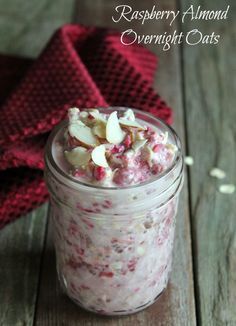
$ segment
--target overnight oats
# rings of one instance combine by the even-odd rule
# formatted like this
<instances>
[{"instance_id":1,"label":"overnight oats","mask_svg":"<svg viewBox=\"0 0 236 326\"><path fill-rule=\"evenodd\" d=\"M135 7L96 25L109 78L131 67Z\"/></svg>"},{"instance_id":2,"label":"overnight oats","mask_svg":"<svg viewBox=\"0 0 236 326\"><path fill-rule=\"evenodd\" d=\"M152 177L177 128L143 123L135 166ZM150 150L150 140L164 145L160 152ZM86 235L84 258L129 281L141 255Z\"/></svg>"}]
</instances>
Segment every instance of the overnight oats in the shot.
<instances>
[{"instance_id":1,"label":"overnight oats","mask_svg":"<svg viewBox=\"0 0 236 326\"><path fill-rule=\"evenodd\" d=\"M85 309L105 315L119 315L137 312L154 303L167 286L171 267L175 222L179 194L183 181L183 161L179 139L171 128L155 117L142 111L123 108L88 109L81 111L75 107L68 110L68 119L55 128L48 140L45 158L46 163L45 176L51 199L51 208L58 275L63 290L72 300Z\"/></svg>"}]
</instances>

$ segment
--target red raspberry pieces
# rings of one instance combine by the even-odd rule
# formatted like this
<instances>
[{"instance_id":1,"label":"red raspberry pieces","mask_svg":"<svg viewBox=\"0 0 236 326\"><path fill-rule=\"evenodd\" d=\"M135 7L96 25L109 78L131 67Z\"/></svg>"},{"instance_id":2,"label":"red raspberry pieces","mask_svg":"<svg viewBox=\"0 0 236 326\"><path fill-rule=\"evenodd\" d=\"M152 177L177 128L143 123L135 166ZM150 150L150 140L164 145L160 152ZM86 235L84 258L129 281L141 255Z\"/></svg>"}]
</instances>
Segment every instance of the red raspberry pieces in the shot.
<instances>
[{"instance_id":1,"label":"red raspberry pieces","mask_svg":"<svg viewBox=\"0 0 236 326\"><path fill-rule=\"evenodd\" d=\"M69 135L68 141L68 145L73 148L74 147L81 145L81 143L76 139L70 136Z\"/></svg>"},{"instance_id":2,"label":"red raspberry pieces","mask_svg":"<svg viewBox=\"0 0 236 326\"><path fill-rule=\"evenodd\" d=\"M106 175L106 172L104 167L96 166L94 169L94 176L97 181L100 181L104 179Z\"/></svg>"},{"instance_id":3,"label":"red raspberry pieces","mask_svg":"<svg viewBox=\"0 0 236 326\"><path fill-rule=\"evenodd\" d=\"M107 271L104 271L99 273L99 277L105 277L112 278L114 275L114 273L109 271L105 272Z\"/></svg>"},{"instance_id":4,"label":"red raspberry pieces","mask_svg":"<svg viewBox=\"0 0 236 326\"><path fill-rule=\"evenodd\" d=\"M125 147L122 145L114 145L114 146L111 151L112 154L121 153L125 150Z\"/></svg>"},{"instance_id":5,"label":"red raspberry pieces","mask_svg":"<svg viewBox=\"0 0 236 326\"><path fill-rule=\"evenodd\" d=\"M123 142L124 145L127 150L128 147L129 149L132 143L131 135L127 135L124 141Z\"/></svg>"},{"instance_id":6,"label":"red raspberry pieces","mask_svg":"<svg viewBox=\"0 0 236 326\"><path fill-rule=\"evenodd\" d=\"M80 169L76 169L73 173L73 176L76 177L82 177L86 175L85 171Z\"/></svg>"},{"instance_id":7,"label":"red raspberry pieces","mask_svg":"<svg viewBox=\"0 0 236 326\"><path fill-rule=\"evenodd\" d=\"M90 120L94 120L95 119L89 112L88 119Z\"/></svg>"},{"instance_id":8,"label":"red raspberry pieces","mask_svg":"<svg viewBox=\"0 0 236 326\"><path fill-rule=\"evenodd\" d=\"M154 153L155 151L155 153L159 151L159 152L163 151L161 152L165 151L165 146L162 144L157 144L155 145L154 145L153 149L152 149Z\"/></svg>"},{"instance_id":9,"label":"red raspberry pieces","mask_svg":"<svg viewBox=\"0 0 236 326\"><path fill-rule=\"evenodd\" d=\"M127 268L128 266L129 271L131 272L135 271L135 270L137 263L137 258L132 258L128 263Z\"/></svg>"}]
</instances>

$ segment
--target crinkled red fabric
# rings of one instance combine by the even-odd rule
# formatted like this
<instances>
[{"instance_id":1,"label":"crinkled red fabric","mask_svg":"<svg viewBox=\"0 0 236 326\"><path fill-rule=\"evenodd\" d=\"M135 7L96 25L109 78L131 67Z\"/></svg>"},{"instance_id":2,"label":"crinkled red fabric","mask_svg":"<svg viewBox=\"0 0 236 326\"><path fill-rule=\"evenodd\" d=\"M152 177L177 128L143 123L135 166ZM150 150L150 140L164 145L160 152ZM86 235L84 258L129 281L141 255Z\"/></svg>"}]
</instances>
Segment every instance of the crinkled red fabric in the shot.
<instances>
[{"instance_id":1,"label":"crinkled red fabric","mask_svg":"<svg viewBox=\"0 0 236 326\"><path fill-rule=\"evenodd\" d=\"M0 72L1 76L0 89L0 178L1 185L0 196L0 228L8 222L36 207L47 199L47 191L43 179L43 150L48 134L54 126L64 119L68 108L74 106L82 108L116 106L122 106L133 107L150 112L167 122L171 124L172 114L171 110L153 89L152 84L156 67L156 57L147 49L139 45L124 46L120 43L120 33L101 28L87 27L79 25L65 25L56 32L43 52L35 62L25 59L0 57Z\"/></svg>"}]
</instances>

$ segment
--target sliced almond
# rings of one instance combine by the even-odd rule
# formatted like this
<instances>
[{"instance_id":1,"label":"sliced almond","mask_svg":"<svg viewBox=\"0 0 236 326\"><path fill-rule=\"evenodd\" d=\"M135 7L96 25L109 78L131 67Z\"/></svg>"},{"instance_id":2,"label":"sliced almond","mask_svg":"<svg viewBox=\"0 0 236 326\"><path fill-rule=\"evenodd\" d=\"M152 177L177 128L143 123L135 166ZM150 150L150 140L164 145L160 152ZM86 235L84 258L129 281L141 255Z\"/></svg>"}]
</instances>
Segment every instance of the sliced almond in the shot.
<instances>
[{"instance_id":1,"label":"sliced almond","mask_svg":"<svg viewBox=\"0 0 236 326\"><path fill-rule=\"evenodd\" d=\"M69 125L68 129L71 136L72 137L74 137L83 144L87 147L95 147L97 144L98 146L98 141L96 137L93 134L90 128L84 125L82 125L77 123L73 123Z\"/></svg>"},{"instance_id":2,"label":"sliced almond","mask_svg":"<svg viewBox=\"0 0 236 326\"><path fill-rule=\"evenodd\" d=\"M105 168L108 167L108 163L105 155L106 149L104 145L100 145L96 147L95 147L92 152L91 155L93 162L97 165Z\"/></svg>"},{"instance_id":3,"label":"sliced almond","mask_svg":"<svg viewBox=\"0 0 236 326\"><path fill-rule=\"evenodd\" d=\"M120 117L119 122L122 126L129 127L138 128L140 130L145 130L145 128L136 121L129 120L122 118L121 119Z\"/></svg>"},{"instance_id":4,"label":"sliced almond","mask_svg":"<svg viewBox=\"0 0 236 326\"><path fill-rule=\"evenodd\" d=\"M137 140L144 140L145 138L144 132L142 131L138 132L137 131L135 138Z\"/></svg>"},{"instance_id":5,"label":"sliced almond","mask_svg":"<svg viewBox=\"0 0 236 326\"><path fill-rule=\"evenodd\" d=\"M82 117L82 119L86 119L88 116L88 112L86 111L81 111L79 115L80 120Z\"/></svg>"},{"instance_id":6,"label":"sliced almond","mask_svg":"<svg viewBox=\"0 0 236 326\"><path fill-rule=\"evenodd\" d=\"M81 126L86 126L86 125L83 121L79 120L75 122L77 124Z\"/></svg>"},{"instance_id":7,"label":"sliced almond","mask_svg":"<svg viewBox=\"0 0 236 326\"><path fill-rule=\"evenodd\" d=\"M101 138L105 139L106 137L106 130L105 125L101 123L97 123L92 129L93 134L99 137L100 138Z\"/></svg>"},{"instance_id":8,"label":"sliced almond","mask_svg":"<svg viewBox=\"0 0 236 326\"><path fill-rule=\"evenodd\" d=\"M128 132L131 138L131 142L134 143L136 139L136 130L132 128L133 129L130 128Z\"/></svg>"},{"instance_id":9,"label":"sliced almond","mask_svg":"<svg viewBox=\"0 0 236 326\"><path fill-rule=\"evenodd\" d=\"M87 110L89 113L93 113L91 112L99 114L99 110L94 108L91 108Z\"/></svg>"},{"instance_id":10,"label":"sliced almond","mask_svg":"<svg viewBox=\"0 0 236 326\"><path fill-rule=\"evenodd\" d=\"M132 109L129 109L125 111L122 118L133 121L135 121L135 117L134 113Z\"/></svg>"},{"instance_id":11,"label":"sliced almond","mask_svg":"<svg viewBox=\"0 0 236 326\"><path fill-rule=\"evenodd\" d=\"M136 153L140 148L142 148L144 146L147 141L147 139L142 139L144 140L137 140L133 143L132 147Z\"/></svg>"},{"instance_id":12,"label":"sliced almond","mask_svg":"<svg viewBox=\"0 0 236 326\"><path fill-rule=\"evenodd\" d=\"M80 121L79 119L79 121L88 126L90 121L88 118L88 114L89 115L87 111L82 111L79 116Z\"/></svg>"},{"instance_id":13,"label":"sliced almond","mask_svg":"<svg viewBox=\"0 0 236 326\"><path fill-rule=\"evenodd\" d=\"M90 115L97 121L101 122L105 124L107 123L107 120L100 114L98 110L94 111L89 111Z\"/></svg>"},{"instance_id":14,"label":"sliced almond","mask_svg":"<svg viewBox=\"0 0 236 326\"><path fill-rule=\"evenodd\" d=\"M79 115L80 111L78 108L70 108L68 111L68 116L70 123L72 123L78 120L79 119Z\"/></svg>"},{"instance_id":15,"label":"sliced almond","mask_svg":"<svg viewBox=\"0 0 236 326\"><path fill-rule=\"evenodd\" d=\"M80 146L75 148L70 151L65 151L65 156L68 162L75 167L79 167L87 164L89 161L91 157L91 155L84 147L80 147Z\"/></svg>"},{"instance_id":16,"label":"sliced almond","mask_svg":"<svg viewBox=\"0 0 236 326\"><path fill-rule=\"evenodd\" d=\"M117 111L115 111L111 113L107 121L106 130L106 138L108 142L113 144L117 144L121 143L124 139L126 134L125 133L121 128L117 116Z\"/></svg>"}]
</instances>

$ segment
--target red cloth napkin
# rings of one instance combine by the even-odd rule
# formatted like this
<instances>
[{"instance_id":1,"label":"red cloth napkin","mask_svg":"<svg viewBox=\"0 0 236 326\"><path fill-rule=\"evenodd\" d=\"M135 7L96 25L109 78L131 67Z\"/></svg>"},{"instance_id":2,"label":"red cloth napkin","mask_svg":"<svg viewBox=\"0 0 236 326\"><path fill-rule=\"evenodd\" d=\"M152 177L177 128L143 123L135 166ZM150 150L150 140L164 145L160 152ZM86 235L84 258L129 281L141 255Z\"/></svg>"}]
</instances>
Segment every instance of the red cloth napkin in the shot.
<instances>
[{"instance_id":1,"label":"red cloth napkin","mask_svg":"<svg viewBox=\"0 0 236 326\"><path fill-rule=\"evenodd\" d=\"M0 197L0 228L8 222L36 207L47 199L48 195L43 179L43 151L46 139L50 130L66 116L67 108L75 106L80 108L104 106L124 106L138 108L152 113L171 124L172 114L171 110L153 89L152 84L156 67L156 58L150 51L139 45L124 46L120 43L120 33L100 28L86 27L78 25L65 25L56 32L39 58L33 63L29 60L0 57L0 71L1 75L0 100L1 105L0 110L0 180L1 184ZM3 104L3 100L11 90L11 94ZM18 86L12 91L17 82Z\"/></svg>"}]
</instances>

